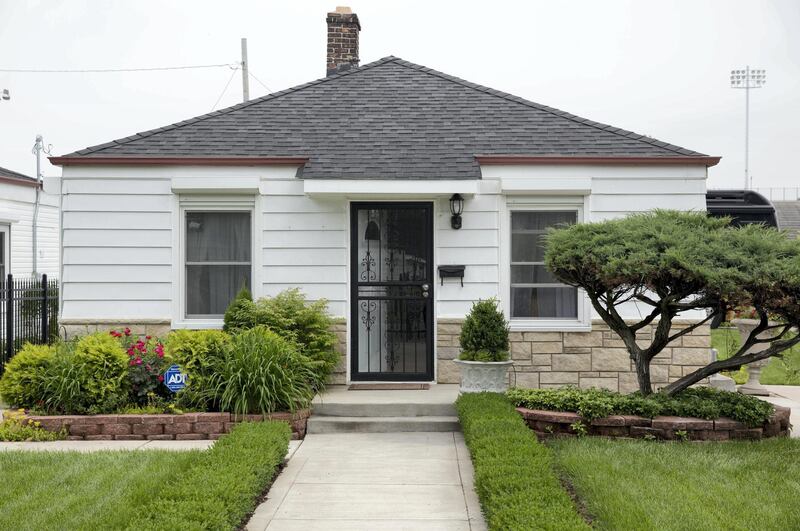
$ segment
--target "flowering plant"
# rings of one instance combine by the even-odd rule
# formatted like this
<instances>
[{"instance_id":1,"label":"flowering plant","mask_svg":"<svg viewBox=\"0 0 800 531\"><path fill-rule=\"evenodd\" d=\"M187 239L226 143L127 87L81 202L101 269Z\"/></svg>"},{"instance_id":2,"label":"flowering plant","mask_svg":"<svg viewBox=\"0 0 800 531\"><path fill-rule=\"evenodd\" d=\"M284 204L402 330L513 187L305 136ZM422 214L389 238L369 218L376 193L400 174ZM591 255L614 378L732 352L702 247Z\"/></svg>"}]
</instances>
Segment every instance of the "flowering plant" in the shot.
<instances>
[{"instance_id":1,"label":"flowering plant","mask_svg":"<svg viewBox=\"0 0 800 531\"><path fill-rule=\"evenodd\" d=\"M160 340L149 335L142 338L132 334L130 328L119 330L111 330L110 335L118 339L125 350L129 358L127 376L130 386L132 399L137 403L142 404L147 402L149 396L159 396L168 397L169 393L163 382L164 378L163 374L168 364L164 359L164 345Z\"/></svg>"}]
</instances>

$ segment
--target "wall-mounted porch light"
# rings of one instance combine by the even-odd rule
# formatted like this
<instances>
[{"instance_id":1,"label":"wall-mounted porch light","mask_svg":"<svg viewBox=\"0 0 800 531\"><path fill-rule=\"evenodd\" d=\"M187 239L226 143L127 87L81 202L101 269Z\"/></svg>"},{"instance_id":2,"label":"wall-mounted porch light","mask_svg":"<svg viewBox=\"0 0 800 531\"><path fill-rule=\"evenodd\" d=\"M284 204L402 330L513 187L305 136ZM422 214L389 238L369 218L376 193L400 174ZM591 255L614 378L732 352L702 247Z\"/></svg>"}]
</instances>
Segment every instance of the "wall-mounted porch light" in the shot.
<instances>
[{"instance_id":1,"label":"wall-mounted porch light","mask_svg":"<svg viewBox=\"0 0 800 531\"><path fill-rule=\"evenodd\" d=\"M457 193L452 195L450 199L451 223L451 227L454 229L460 229L462 225L461 215L463 211L464 200L460 194Z\"/></svg>"}]
</instances>

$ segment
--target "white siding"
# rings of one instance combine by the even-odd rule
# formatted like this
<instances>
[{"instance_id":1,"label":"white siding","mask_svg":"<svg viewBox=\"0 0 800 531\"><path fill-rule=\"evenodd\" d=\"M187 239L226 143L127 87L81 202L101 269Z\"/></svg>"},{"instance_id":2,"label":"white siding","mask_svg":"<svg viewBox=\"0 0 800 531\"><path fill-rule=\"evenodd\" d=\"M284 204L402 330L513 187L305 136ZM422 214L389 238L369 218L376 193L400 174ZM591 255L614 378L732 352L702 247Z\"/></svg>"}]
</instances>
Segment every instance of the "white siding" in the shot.
<instances>
[{"instance_id":1,"label":"white siding","mask_svg":"<svg viewBox=\"0 0 800 531\"><path fill-rule=\"evenodd\" d=\"M2 182L0 186L0 223L10 226L10 273L19 276L30 276L33 268L32 232L35 196L35 189L32 187ZM51 278L57 278L59 269L59 220L58 197L40 191L40 203L38 219L37 244L38 252L37 265L38 273L47 275Z\"/></svg>"},{"instance_id":2,"label":"white siding","mask_svg":"<svg viewBox=\"0 0 800 531\"><path fill-rule=\"evenodd\" d=\"M254 296L272 295L290 287L300 287L310 299L328 298L332 314L343 317L349 316L349 199L343 195L305 195L302 181L294 178L294 168L90 168L66 167L63 180L63 317L70 319L153 319L178 320L176 277L180 253L177 247L178 200L171 187L172 178L222 183L226 178L259 177L260 198L256 202ZM449 201L445 195L406 198L434 203L435 265L466 265L464 286L451 278L441 286L434 266L434 288L437 317L462 317L476 299L497 296L505 299L504 269L500 255L503 241L501 216L507 214L507 202L523 197L558 203L567 196L553 189L553 182L591 182L591 194L584 199L583 217L587 221L605 219L657 207L704 210L706 168L677 166L486 166L478 194L466 197L461 230L450 228ZM548 196L515 188L513 197L502 194L502 184L509 180L524 183L548 182Z\"/></svg>"}]
</instances>

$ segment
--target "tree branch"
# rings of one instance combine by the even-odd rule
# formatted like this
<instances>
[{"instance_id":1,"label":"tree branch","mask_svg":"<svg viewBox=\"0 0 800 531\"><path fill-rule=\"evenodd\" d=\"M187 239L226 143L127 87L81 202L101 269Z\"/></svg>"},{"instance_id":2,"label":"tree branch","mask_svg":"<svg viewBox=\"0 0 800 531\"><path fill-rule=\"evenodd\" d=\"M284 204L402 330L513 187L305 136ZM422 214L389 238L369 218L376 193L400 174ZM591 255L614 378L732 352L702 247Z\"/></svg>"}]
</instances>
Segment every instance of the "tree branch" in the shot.
<instances>
[{"instance_id":1,"label":"tree branch","mask_svg":"<svg viewBox=\"0 0 800 531\"><path fill-rule=\"evenodd\" d=\"M673 395L710 376L724 370L734 370L744 365L771 357L784 351L792 347L800 342L800 335L789 339L773 342L768 348L762 351L738 356L716 361L689 374L661 389L668 395Z\"/></svg>"},{"instance_id":2,"label":"tree branch","mask_svg":"<svg viewBox=\"0 0 800 531\"><path fill-rule=\"evenodd\" d=\"M715 309L707 317L701 321L693 323L675 334L669 337L668 343L674 341L674 340L692 332L693 331L706 323L710 320L714 318L718 313Z\"/></svg>"}]
</instances>

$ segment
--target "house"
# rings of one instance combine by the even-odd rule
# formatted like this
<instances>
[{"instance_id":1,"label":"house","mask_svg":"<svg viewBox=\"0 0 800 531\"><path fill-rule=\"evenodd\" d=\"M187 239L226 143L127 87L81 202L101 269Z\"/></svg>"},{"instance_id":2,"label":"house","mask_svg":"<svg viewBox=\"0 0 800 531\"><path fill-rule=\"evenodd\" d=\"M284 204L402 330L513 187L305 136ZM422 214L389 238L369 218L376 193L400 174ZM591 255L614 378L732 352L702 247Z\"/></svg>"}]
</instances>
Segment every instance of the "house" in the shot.
<instances>
[{"instance_id":1,"label":"house","mask_svg":"<svg viewBox=\"0 0 800 531\"><path fill-rule=\"evenodd\" d=\"M8 169L0 167L0 279L5 280L7 274L23 277L30 277L39 274L46 274L51 278L58 278L59 268L59 196L43 192L40 182L36 179Z\"/></svg>"},{"instance_id":2,"label":"house","mask_svg":"<svg viewBox=\"0 0 800 531\"><path fill-rule=\"evenodd\" d=\"M312 299L326 298L335 317L343 363L335 381L457 381L458 332L474 300L496 296L511 323L516 384L529 386L569 384L627 390L637 387L627 352L594 315L585 296L553 279L544 268L541 236L548 226L611 218L656 207L704 211L707 169L720 159L582 118L391 56L359 67L358 49L359 19L347 8L328 14L328 51L325 78L212 113L50 159L63 167L63 293L61 323L73 334L99 326L132 325L154 334L177 328L220 327L225 306L244 283L260 298L297 286ZM709 361L709 328L701 327L657 360L653 380L663 383Z\"/></svg>"}]
</instances>

